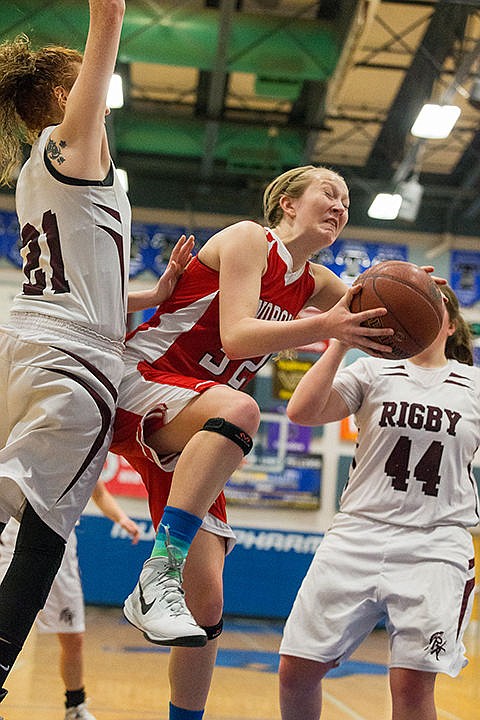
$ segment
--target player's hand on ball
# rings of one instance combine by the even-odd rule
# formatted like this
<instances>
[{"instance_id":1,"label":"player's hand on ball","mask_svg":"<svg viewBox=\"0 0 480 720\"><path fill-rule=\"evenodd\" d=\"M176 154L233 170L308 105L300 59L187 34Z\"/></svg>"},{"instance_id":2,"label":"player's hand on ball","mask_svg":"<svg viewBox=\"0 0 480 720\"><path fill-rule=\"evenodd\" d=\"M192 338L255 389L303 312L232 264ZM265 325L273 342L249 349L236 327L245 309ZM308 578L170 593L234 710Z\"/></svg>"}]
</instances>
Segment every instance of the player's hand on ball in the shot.
<instances>
[{"instance_id":1,"label":"player's hand on ball","mask_svg":"<svg viewBox=\"0 0 480 720\"><path fill-rule=\"evenodd\" d=\"M355 295L361 290L357 287L351 287L335 306L328 311L329 320L332 324L331 337L338 340L347 347L354 347L375 356L391 352L391 348L384 344L386 339L393 334L393 330L382 326L379 321L377 328L375 325L376 319L388 314L386 308L380 306L356 313L350 312L350 306Z\"/></svg>"},{"instance_id":2,"label":"player's hand on ball","mask_svg":"<svg viewBox=\"0 0 480 720\"><path fill-rule=\"evenodd\" d=\"M440 277L432 275L431 275L434 271L434 266L433 266L427 265L429 266L420 266L422 270L423 270L428 273L433 281L438 285L443 286L441 285L445 285L449 282L444 278Z\"/></svg>"}]
</instances>

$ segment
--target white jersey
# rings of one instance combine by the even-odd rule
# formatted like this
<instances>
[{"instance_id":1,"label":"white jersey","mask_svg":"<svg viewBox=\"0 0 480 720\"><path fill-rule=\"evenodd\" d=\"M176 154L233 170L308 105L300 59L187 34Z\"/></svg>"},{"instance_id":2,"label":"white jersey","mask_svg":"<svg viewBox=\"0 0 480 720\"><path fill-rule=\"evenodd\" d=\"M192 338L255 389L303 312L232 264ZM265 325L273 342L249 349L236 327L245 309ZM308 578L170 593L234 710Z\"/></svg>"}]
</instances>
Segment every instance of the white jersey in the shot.
<instances>
[{"instance_id":1,"label":"white jersey","mask_svg":"<svg viewBox=\"0 0 480 720\"><path fill-rule=\"evenodd\" d=\"M358 443L347 483L341 498L341 510L346 513L394 524L424 528L442 525L475 526L479 520L479 499L471 462L480 443L480 369L451 360L441 368L421 368L407 360L399 361L361 358L337 373L333 387L340 394L355 417L359 431Z\"/></svg>"},{"instance_id":2,"label":"white jersey","mask_svg":"<svg viewBox=\"0 0 480 720\"><path fill-rule=\"evenodd\" d=\"M16 206L20 225L24 280L23 289L14 300L12 310L16 312L40 313L83 326L111 340L122 341L125 333L131 234L131 210L126 194L113 167L106 181L85 181L62 176L46 161L45 148L53 127L47 127L32 147L30 157L21 170L16 189Z\"/></svg>"}]
</instances>

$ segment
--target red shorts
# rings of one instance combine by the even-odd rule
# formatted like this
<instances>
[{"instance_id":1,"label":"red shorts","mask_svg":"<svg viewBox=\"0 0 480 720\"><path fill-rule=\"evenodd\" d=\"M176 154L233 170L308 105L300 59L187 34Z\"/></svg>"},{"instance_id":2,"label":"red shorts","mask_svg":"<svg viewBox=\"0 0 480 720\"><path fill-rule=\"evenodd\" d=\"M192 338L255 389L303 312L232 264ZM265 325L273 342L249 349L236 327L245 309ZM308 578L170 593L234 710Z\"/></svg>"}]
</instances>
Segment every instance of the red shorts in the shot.
<instances>
[{"instance_id":1,"label":"red shorts","mask_svg":"<svg viewBox=\"0 0 480 720\"><path fill-rule=\"evenodd\" d=\"M138 438L142 419L140 415L118 408L116 414L113 439L110 449L115 454L122 455L141 476L147 491L150 514L155 528L158 528L165 507L167 503L171 485L173 472L167 472L158 465L152 457L147 457L144 446L140 442ZM223 522L227 524L226 503L223 491L217 498L211 507L209 512Z\"/></svg>"}]
</instances>

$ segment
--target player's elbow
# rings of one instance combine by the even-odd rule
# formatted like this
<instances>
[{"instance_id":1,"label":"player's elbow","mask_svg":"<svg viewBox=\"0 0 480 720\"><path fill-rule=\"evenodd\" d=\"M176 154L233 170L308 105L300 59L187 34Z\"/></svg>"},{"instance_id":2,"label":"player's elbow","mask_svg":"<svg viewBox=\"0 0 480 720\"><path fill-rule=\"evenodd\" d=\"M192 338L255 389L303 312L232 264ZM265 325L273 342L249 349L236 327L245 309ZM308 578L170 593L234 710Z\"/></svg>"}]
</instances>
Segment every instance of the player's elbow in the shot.
<instances>
[{"instance_id":1,"label":"player's elbow","mask_svg":"<svg viewBox=\"0 0 480 720\"><path fill-rule=\"evenodd\" d=\"M245 359L246 355L245 350L243 347L234 341L227 341L222 343L223 349L227 357L231 360L240 360Z\"/></svg>"},{"instance_id":2,"label":"player's elbow","mask_svg":"<svg viewBox=\"0 0 480 720\"><path fill-rule=\"evenodd\" d=\"M319 424L318 413L308 406L302 403L296 403L294 398L294 402L290 401L286 409L286 413L289 420L294 424L306 426L315 426Z\"/></svg>"},{"instance_id":3,"label":"player's elbow","mask_svg":"<svg viewBox=\"0 0 480 720\"><path fill-rule=\"evenodd\" d=\"M301 409L294 404L289 403L286 409L286 413L289 420L294 423L299 425L306 424L304 421L304 414Z\"/></svg>"},{"instance_id":4,"label":"player's elbow","mask_svg":"<svg viewBox=\"0 0 480 720\"><path fill-rule=\"evenodd\" d=\"M241 335L232 328L224 328L221 332L222 349L230 360L239 360L247 358L249 356L249 352Z\"/></svg>"}]
</instances>

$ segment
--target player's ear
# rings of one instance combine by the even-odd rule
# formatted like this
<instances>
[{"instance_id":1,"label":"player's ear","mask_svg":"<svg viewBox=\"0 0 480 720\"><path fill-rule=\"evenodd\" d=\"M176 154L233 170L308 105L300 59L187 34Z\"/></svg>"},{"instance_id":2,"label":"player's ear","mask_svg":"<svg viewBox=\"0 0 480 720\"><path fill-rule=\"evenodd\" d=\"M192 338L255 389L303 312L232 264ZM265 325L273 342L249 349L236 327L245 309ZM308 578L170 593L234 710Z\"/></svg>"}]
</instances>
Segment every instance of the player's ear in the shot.
<instances>
[{"instance_id":1,"label":"player's ear","mask_svg":"<svg viewBox=\"0 0 480 720\"><path fill-rule=\"evenodd\" d=\"M453 335L456 331L457 327L456 325L456 321L450 321L449 320L447 333L449 337Z\"/></svg>"},{"instance_id":2,"label":"player's ear","mask_svg":"<svg viewBox=\"0 0 480 720\"><path fill-rule=\"evenodd\" d=\"M291 218L294 218L296 214L296 210L294 200L290 196L286 195L282 195L280 198L279 203L284 215Z\"/></svg>"}]
</instances>

